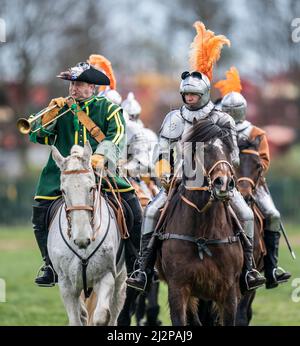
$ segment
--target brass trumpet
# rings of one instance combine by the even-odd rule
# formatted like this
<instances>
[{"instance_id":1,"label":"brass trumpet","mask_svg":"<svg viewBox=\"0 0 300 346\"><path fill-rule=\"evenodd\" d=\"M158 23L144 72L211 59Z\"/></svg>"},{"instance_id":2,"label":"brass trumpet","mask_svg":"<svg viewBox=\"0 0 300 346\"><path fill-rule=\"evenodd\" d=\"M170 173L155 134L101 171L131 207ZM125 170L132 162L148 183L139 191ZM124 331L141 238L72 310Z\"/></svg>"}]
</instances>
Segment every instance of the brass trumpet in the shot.
<instances>
[{"instance_id":1,"label":"brass trumpet","mask_svg":"<svg viewBox=\"0 0 300 346\"><path fill-rule=\"evenodd\" d=\"M46 113L58 107L58 105L54 105L50 107L47 107L38 112L34 117L26 119L27 118L20 118L17 122L17 127L20 133L23 134L27 134L31 131L32 125L33 124ZM37 132L43 128L47 127L50 124L62 116L66 113L73 110L70 109L72 108L68 108L68 109L51 120L45 124L40 126L31 133L33 133ZM68 99L72 97L70 97L65 98Z\"/></svg>"}]
</instances>

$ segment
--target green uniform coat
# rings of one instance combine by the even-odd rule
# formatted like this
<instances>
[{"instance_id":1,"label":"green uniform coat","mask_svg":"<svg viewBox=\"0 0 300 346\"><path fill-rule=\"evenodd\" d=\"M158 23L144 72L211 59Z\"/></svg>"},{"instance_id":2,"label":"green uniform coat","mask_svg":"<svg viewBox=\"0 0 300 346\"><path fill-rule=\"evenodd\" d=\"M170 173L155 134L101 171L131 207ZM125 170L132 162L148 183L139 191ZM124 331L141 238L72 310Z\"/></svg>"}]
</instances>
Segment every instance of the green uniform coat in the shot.
<instances>
[{"instance_id":1,"label":"green uniform coat","mask_svg":"<svg viewBox=\"0 0 300 346\"><path fill-rule=\"evenodd\" d=\"M38 142L42 144L54 145L64 157L69 156L71 148L75 144L82 146L88 140L94 152L104 155L110 160L115 163L119 153L122 149L125 136L125 127L126 127L121 108L104 97L93 97L79 103L86 113L102 131L106 137L100 144L94 139L83 125L78 121L78 117L73 115L71 111L63 115L56 121L54 126L49 125L48 131L40 130L37 135L31 134L30 139L34 142ZM48 161L41 174L34 199L42 199L53 200L61 196L60 185L60 170L50 154ZM125 192L134 190L132 186L124 179L118 176L113 177L117 183L117 187L120 192ZM66 104L59 113L63 112L69 108Z\"/></svg>"}]
</instances>

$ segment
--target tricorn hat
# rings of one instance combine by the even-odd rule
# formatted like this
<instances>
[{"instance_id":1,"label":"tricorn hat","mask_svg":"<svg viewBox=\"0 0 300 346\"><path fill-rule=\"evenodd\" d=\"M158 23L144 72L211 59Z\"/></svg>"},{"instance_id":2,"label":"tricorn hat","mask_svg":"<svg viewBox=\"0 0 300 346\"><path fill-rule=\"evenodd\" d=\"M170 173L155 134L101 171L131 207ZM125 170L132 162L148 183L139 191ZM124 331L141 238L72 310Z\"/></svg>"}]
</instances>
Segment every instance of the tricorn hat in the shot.
<instances>
[{"instance_id":1,"label":"tricorn hat","mask_svg":"<svg viewBox=\"0 0 300 346\"><path fill-rule=\"evenodd\" d=\"M81 62L76 65L77 66L72 67L66 71L60 73L57 77L65 80L74 81L79 81L97 85L110 85L110 81L108 77L103 73L86 62Z\"/></svg>"}]
</instances>

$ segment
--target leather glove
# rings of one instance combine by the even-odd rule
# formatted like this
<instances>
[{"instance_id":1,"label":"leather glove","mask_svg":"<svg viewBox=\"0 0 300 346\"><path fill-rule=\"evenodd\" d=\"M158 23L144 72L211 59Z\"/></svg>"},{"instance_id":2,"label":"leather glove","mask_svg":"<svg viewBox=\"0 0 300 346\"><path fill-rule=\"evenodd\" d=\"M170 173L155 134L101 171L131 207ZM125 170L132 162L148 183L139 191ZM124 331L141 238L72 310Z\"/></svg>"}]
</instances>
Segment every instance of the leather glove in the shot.
<instances>
[{"instance_id":1,"label":"leather glove","mask_svg":"<svg viewBox=\"0 0 300 346\"><path fill-rule=\"evenodd\" d=\"M48 106L49 107L56 105L57 107L49 111L42 116L42 125L44 125L46 124L55 118L58 114L61 108L65 105L66 101L66 99L62 97L58 97L60 98L55 98L51 100Z\"/></svg>"},{"instance_id":2,"label":"leather glove","mask_svg":"<svg viewBox=\"0 0 300 346\"><path fill-rule=\"evenodd\" d=\"M170 176L170 175L166 176L162 176L160 179L160 182L161 184L165 189L166 190L168 191L170 187L171 183L171 179L172 180Z\"/></svg>"},{"instance_id":3,"label":"leather glove","mask_svg":"<svg viewBox=\"0 0 300 346\"><path fill-rule=\"evenodd\" d=\"M100 170L104 168L105 163L105 159L103 155L97 154L93 154L91 158L91 163L94 170Z\"/></svg>"},{"instance_id":4,"label":"leather glove","mask_svg":"<svg viewBox=\"0 0 300 346\"><path fill-rule=\"evenodd\" d=\"M170 186L170 182L171 168L170 164L167 160L163 159L162 159L155 163L155 173L158 178L159 178L161 183L164 188L168 190L169 186Z\"/></svg>"}]
</instances>

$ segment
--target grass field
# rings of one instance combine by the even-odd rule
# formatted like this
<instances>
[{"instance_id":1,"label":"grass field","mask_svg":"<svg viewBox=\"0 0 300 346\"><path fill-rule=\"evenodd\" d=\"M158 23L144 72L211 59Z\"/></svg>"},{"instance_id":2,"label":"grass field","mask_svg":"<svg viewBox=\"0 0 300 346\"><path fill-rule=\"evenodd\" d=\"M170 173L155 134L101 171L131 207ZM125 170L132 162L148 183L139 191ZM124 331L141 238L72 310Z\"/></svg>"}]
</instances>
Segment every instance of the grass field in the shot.
<instances>
[{"instance_id":1,"label":"grass field","mask_svg":"<svg viewBox=\"0 0 300 346\"><path fill-rule=\"evenodd\" d=\"M6 302L0 302L0 325L34 326L51 325L67 325L67 317L59 294L58 287L52 288L39 288L33 284L37 269L41 264L39 252L34 239L33 233L30 227L22 228L10 228L0 227L0 278L5 280L6 286ZM297 303L292 300L292 293L295 289L290 282L272 290L259 289L254 305L254 315L251 325L270 325L274 326L289 325L300 325L300 301ZM280 265L293 273L292 279L300 278L300 227L289 225L287 229L294 250L298 256L297 260L292 260L283 239L281 241ZM164 325L170 325L166 286L161 285L160 296L160 318ZM300 299L300 293L294 292L295 297ZM300 279L297 286L300 287Z\"/></svg>"}]
</instances>

